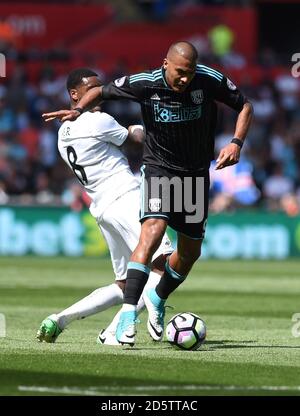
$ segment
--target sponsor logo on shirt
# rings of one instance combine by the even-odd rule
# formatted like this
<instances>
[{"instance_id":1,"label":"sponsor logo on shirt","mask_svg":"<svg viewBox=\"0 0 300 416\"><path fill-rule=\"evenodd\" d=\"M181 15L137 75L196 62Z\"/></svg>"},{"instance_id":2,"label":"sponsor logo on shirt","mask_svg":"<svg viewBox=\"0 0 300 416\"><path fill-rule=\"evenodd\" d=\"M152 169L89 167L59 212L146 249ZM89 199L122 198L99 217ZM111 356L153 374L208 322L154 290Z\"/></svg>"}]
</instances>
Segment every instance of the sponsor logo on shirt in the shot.
<instances>
[{"instance_id":1,"label":"sponsor logo on shirt","mask_svg":"<svg viewBox=\"0 0 300 416\"><path fill-rule=\"evenodd\" d=\"M154 103L154 108L155 122L163 122L167 123L170 122L174 122L189 121L199 119L201 116L201 106L193 107L164 107L160 106L160 103Z\"/></svg>"}]
</instances>

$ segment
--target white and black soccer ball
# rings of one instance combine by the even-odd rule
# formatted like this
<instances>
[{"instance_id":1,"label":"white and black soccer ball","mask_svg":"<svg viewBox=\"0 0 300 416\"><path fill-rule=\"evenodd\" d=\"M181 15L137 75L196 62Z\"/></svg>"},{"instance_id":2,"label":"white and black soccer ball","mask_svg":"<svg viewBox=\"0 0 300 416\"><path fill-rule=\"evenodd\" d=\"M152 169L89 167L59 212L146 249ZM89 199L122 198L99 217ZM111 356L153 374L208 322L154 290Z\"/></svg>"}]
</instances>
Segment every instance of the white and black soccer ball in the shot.
<instances>
[{"instance_id":1,"label":"white and black soccer ball","mask_svg":"<svg viewBox=\"0 0 300 416\"><path fill-rule=\"evenodd\" d=\"M205 339L206 335L206 326L203 320L198 316L193 313L187 312L177 314L171 318L167 324L166 329L166 336L168 341L173 345L181 349L186 350L197 350L203 343Z\"/></svg>"}]
</instances>

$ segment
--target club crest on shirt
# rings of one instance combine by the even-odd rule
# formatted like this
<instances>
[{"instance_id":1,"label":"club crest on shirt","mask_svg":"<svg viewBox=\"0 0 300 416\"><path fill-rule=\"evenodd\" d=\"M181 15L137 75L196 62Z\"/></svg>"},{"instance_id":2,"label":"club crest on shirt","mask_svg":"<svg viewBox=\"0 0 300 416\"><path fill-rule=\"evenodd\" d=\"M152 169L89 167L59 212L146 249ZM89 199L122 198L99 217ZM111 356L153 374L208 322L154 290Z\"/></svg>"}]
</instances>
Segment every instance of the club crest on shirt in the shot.
<instances>
[{"instance_id":1,"label":"club crest on shirt","mask_svg":"<svg viewBox=\"0 0 300 416\"><path fill-rule=\"evenodd\" d=\"M124 76L120 78L115 80L114 82L117 87L121 87L124 83L126 78L126 76Z\"/></svg>"},{"instance_id":2,"label":"club crest on shirt","mask_svg":"<svg viewBox=\"0 0 300 416\"><path fill-rule=\"evenodd\" d=\"M200 104L202 103L204 98L203 91L202 89L198 89L200 90L195 90L191 92L191 97L192 101L196 104Z\"/></svg>"},{"instance_id":3,"label":"club crest on shirt","mask_svg":"<svg viewBox=\"0 0 300 416\"><path fill-rule=\"evenodd\" d=\"M159 211L161 207L161 199L159 198L152 198L150 199L149 200L149 208L151 212L159 212Z\"/></svg>"}]
</instances>

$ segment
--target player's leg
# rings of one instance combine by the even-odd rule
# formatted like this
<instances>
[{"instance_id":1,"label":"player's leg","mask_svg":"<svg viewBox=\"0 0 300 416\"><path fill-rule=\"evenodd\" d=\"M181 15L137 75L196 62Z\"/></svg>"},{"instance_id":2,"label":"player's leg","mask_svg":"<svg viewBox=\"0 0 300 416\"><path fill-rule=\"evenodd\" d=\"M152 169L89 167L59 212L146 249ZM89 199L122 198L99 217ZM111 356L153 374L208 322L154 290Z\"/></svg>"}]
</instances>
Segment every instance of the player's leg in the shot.
<instances>
[{"instance_id":1,"label":"player's leg","mask_svg":"<svg viewBox=\"0 0 300 416\"><path fill-rule=\"evenodd\" d=\"M132 345L134 344L134 337L136 332L135 325L137 314L137 310L136 306L145 286L147 282L150 271L150 267L149 266L153 255L159 247L166 229L167 221L161 218L148 218L142 223L141 232L138 245L131 255L130 262L128 263L126 283L124 298L124 302L121 313L116 335L119 342Z\"/></svg>"},{"instance_id":2,"label":"player's leg","mask_svg":"<svg viewBox=\"0 0 300 416\"><path fill-rule=\"evenodd\" d=\"M201 251L202 239L196 240L188 237L182 234L178 234L177 244L177 248L171 255L166 263L163 277L156 287L156 292L159 297L166 300L170 294L183 282L190 271L193 265L200 255Z\"/></svg>"},{"instance_id":3,"label":"player's leg","mask_svg":"<svg viewBox=\"0 0 300 416\"><path fill-rule=\"evenodd\" d=\"M170 215L169 225L178 232L177 249L171 255L166 263L164 273L156 288L145 292L144 298L149 313L148 326L148 330L152 338L157 341L161 340L163 336L165 302L168 297L184 280L201 253L201 247L204 235L208 211L209 178L208 173L204 173L203 176L190 178L194 182L186 183L185 178L181 178L183 189L180 193L182 198L186 198L190 201L198 201L194 211L192 211L194 216L191 221L191 210L187 212L186 207L191 205L187 204L185 199L182 200L182 212L173 211ZM174 192L174 201L177 195Z\"/></svg>"},{"instance_id":4,"label":"player's leg","mask_svg":"<svg viewBox=\"0 0 300 416\"><path fill-rule=\"evenodd\" d=\"M140 193L138 189L127 193L116 201L103 216L102 220L106 225L111 227L117 235L114 242L108 237L111 242L109 246L110 250L111 258L116 277L116 282L125 282L128 262L133 251L136 247L138 243L141 230L141 225L138 219L140 203ZM170 254L173 250L170 242L168 238L164 236L161 245L154 255L154 264L148 280L149 287L155 287L163 273L166 256ZM118 323L120 314L119 311L105 330L101 330L98 337L98 342L113 345L118 344L115 339L116 327ZM137 315L145 308L143 297L140 297L137 306Z\"/></svg>"},{"instance_id":5,"label":"player's leg","mask_svg":"<svg viewBox=\"0 0 300 416\"><path fill-rule=\"evenodd\" d=\"M43 320L37 333L37 337L40 341L51 342L55 342L58 336L69 324L75 320L82 319L107 309L112 306L120 304L123 302L124 283L121 282L126 279L126 272L127 262L131 254L128 250L128 246L120 237L119 230L114 227L114 216L116 216L121 207L116 203L111 205L108 210L106 210L98 224L107 243L109 249L116 281L109 285L96 289L90 294L64 310L57 314L53 314Z\"/></svg>"},{"instance_id":6,"label":"player's leg","mask_svg":"<svg viewBox=\"0 0 300 416\"><path fill-rule=\"evenodd\" d=\"M51 343L55 342L57 338L65 328L75 320L83 319L90 316L105 310L115 305L121 304L123 300L123 291L118 283L114 283L95 290L90 294L64 310L57 314L52 314L43 320L37 333L37 338L39 341L43 341Z\"/></svg>"},{"instance_id":7,"label":"player's leg","mask_svg":"<svg viewBox=\"0 0 300 416\"><path fill-rule=\"evenodd\" d=\"M143 292L138 302L137 307L137 316L145 309L144 294L145 291L156 287L163 274L166 261L169 256L173 250L170 250L169 244L165 242L161 249L163 253L152 262L151 267L151 271ZM110 323L106 328L101 330L98 335L97 341L99 344L114 345L120 345L115 336L117 327L120 317L122 310L120 309L116 314ZM123 293L124 292L126 280L122 281L124 285ZM159 248L158 252L161 250Z\"/></svg>"},{"instance_id":8,"label":"player's leg","mask_svg":"<svg viewBox=\"0 0 300 416\"><path fill-rule=\"evenodd\" d=\"M170 294L178 288L182 284L193 265L200 255L202 240L193 240L185 236L178 234L177 249L170 256L165 265L164 273L156 288L151 288L145 292L144 297L145 303L148 310L148 321L147 325L148 331L153 339L156 341L161 341L163 337L165 309L165 303Z\"/></svg>"},{"instance_id":9,"label":"player's leg","mask_svg":"<svg viewBox=\"0 0 300 416\"><path fill-rule=\"evenodd\" d=\"M90 316L107 309L112 306L121 304L123 300L123 292L118 283L113 283L113 284L103 287L97 289L84 298L57 314L52 314L43 320L37 333L37 340L51 343L55 342L57 338L65 328L75 320L83 319Z\"/></svg>"},{"instance_id":10,"label":"player's leg","mask_svg":"<svg viewBox=\"0 0 300 416\"><path fill-rule=\"evenodd\" d=\"M132 255L128 265L126 286L124 297L124 302L116 335L118 340L122 343L127 343L133 345L135 332L136 306L139 299L147 282L150 271L149 265L153 255L160 245L168 223L168 213L164 213L163 200L163 191L161 186L156 186L161 178L164 174L159 167L146 166L142 171L141 195L140 218L142 224L139 242Z\"/></svg>"},{"instance_id":11,"label":"player's leg","mask_svg":"<svg viewBox=\"0 0 300 416\"><path fill-rule=\"evenodd\" d=\"M160 246L153 256L151 265L151 269L148 280L144 288L144 290L138 302L137 307L137 316L145 309L144 292L150 288L155 288L164 272L165 266L167 259L174 250L170 241L166 233L163 238ZM119 344L116 340L115 335L117 325L119 321L121 310L119 310L111 322L106 329L102 329L99 334L98 338L98 342L102 344L116 345ZM133 250L132 251L130 240L126 239L127 243L129 244L128 257L128 262ZM124 284L124 287L121 287L124 293L125 284L126 281L124 276L124 280L118 282ZM139 235L140 233L140 222L139 225ZM134 248L137 244L136 242Z\"/></svg>"},{"instance_id":12,"label":"player's leg","mask_svg":"<svg viewBox=\"0 0 300 416\"><path fill-rule=\"evenodd\" d=\"M57 314L53 314L43 320L37 333L37 338L41 341L50 342L54 342L63 330L74 320L81 319L105 310L112 306L117 305L122 303L127 269L127 264L133 249L137 244L141 227L138 220L139 204L139 190L133 190L118 200L107 209L98 224L107 243L109 249L116 280L114 284L99 288L94 291L89 295ZM117 314L107 329L100 332L100 342L112 345L119 345L115 338L116 325L119 319L119 314ZM161 263L157 269L150 273L149 283L151 287L156 286L158 280L163 273ZM172 250L169 240L164 236L161 250L157 250L156 257L162 254L169 254ZM141 312L145 306L142 296L137 304L137 313Z\"/></svg>"},{"instance_id":13,"label":"player's leg","mask_svg":"<svg viewBox=\"0 0 300 416\"><path fill-rule=\"evenodd\" d=\"M114 274L116 278L115 282L109 285L96 289L89 295L62 312L58 314L59 322L66 326L76 319L82 319L103 311L113 306L121 304L123 301L124 281L126 276L124 272L126 269L126 258L123 253L125 248L123 242L119 237L118 231L110 224L106 222L101 222L99 226L106 241L110 253ZM115 254L119 252L121 256Z\"/></svg>"}]
</instances>

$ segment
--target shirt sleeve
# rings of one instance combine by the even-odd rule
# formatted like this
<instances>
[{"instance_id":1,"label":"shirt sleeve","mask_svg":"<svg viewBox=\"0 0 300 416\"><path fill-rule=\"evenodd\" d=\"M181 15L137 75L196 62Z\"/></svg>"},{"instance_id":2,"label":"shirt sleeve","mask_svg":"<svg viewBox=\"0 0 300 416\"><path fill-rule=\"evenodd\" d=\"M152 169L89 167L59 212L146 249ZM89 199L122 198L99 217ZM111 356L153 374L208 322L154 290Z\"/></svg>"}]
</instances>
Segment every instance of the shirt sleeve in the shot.
<instances>
[{"instance_id":1,"label":"shirt sleeve","mask_svg":"<svg viewBox=\"0 0 300 416\"><path fill-rule=\"evenodd\" d=\"M107 100L110 99L130 99L139 102L142 100L144 87L143 82L133 82L132 77L128 76L123 77L115 80L116 81L111 82L103 87L102 94L103 99Z\"/></svg>"},{"instance_id":2,"label":"shirt sleeve","mask_svg":"<svg viewBox=\"0 0 300 416\"><path fill-rule=\"evenodd\" d=\"M128 134L128 130L119 124L113 117L106 113L99 113L97 117L96 122L94 128L94 136L105 142L110 142L117 146L121 146L127 138Z\"/></svg>"},{"instance_id":3,"label":"shirt sleeve","mask_svg":"<svg viewBox=\"0 0 300 416\"><path fill-rule=\"evenodd\" d=\"M247 100L245 97L231 80L223 75L222 79L220 81L216 81L214 98L218 101L223 103L227 105L233 109L239 112L242 110L244 104Z\"/></svg>"}]
</instances>

